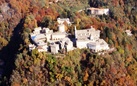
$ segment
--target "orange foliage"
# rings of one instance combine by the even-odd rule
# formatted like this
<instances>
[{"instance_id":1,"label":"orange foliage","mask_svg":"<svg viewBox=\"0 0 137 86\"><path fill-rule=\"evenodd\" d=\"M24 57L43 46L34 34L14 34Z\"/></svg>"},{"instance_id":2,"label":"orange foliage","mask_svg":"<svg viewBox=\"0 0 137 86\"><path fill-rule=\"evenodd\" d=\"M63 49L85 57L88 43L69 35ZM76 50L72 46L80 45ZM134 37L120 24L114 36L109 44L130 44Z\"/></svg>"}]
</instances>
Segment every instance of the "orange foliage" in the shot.
<instances>
[{"instance_id":1,"label":"orange foliage","mask_svg":"<svg viewBox=\"0 0 137 86\"><path fill-rule=\"evenodd\" d=\"M10 0L11 7L15 9L17 13L26 13L29 9L30 5L30 1L26 0L19 0L21 1L17 0Z\"/></svg>"},{"instance_id":2,"label":"orange foliage","mask_svg":"<svg viewBox=\"0 0 137 86\"><path fill-rule=\"evenodd\" d=\"M113 74L117 74L117 69L114 67L112 65L110 69Z\"/></svg>"},{"instance_id":3,"label":"orange foliage","mask_svg":"<svg viewBox=\"0 0 137 86\"><path fill-rule=\"evenodd\" d=\"M118 47L118 43L115 39L115 47Z\"/></svg>"},{"instance_id":4,"label":"orange foliage","mask_svg":"<svg viewBox=\"0 0 137 86\"><path fill-rule=\"evenodd\" d=\"M119 4L118 0L112 0L112 4L115 6L118 6Z\"/></svg>"},{"instance_id":5,"label":"orange foliage","mask_svg":"<svg viewBox=\"0 0 137 86\"><path fill-rule=\"evenodd\" d=\"M83 79L83 81L87 81L89 76L88 71L88 69L86 69L85 72Z\"/></svg>"},{"instance_id":6,"label":"orange foliage","mask_svg":"<svg viewBox=\"0 0 137 86\"><path fill-rule=\"evenodd\" d=\"M124 6L124 4L123 0L120 0L119 2L122 7Z\"/></svg>"},{"instance_id":7,"label":"orange foliage","mask_svg":"<svg viewBox=\"0 0 137 86\"><path fill-rule=\"evenodd\" d=\"M130 51L132 49L132 45L130 44L127 45L127 46Z\"/></svg>"},{"instance_id":8,"label":"orange foliage","mask_svg":"<svg viewBox=\"0 0 137 86\"><path fill-rule=\"evenodd\" d=\"M82 55L82 56L83 61L86 57L86 54L84 52Z\"/></svg>"},{"instance_id":9,"label":"orange foliage","mask_svg":"<svg viewBox=\"0 0 137 86\"><path fill-rule=\"evenodd\" d=\"M38 7L34 6L32 9L32 13L35 14L39 13L38 12Z\"/></svg>"},{"instance_id":10,"label":"orange foliage","mask_svg":"<svg viewBox=\"0 0 137 86\"><path fill-rule=\"evenodd\" d=\"M26 78L23 78L22 81L25 85L28 81Z\"/></svg>"},{"instance_id":11,"label":"orange foliage","mask_svg":"<svg viewBox=\"0 0 137 86\"><path fill-rule=\"evenodd\" d=\"M43 19L42 18L40 15L37 15L35 19L39 22Z\"/></svg>"},{"instance_id":12,"label":"orange foliage","mask_svg":"<svg viewBox=\"0 0 137 86\"><path fill-rule=\"evenodd\" d=\"M43 7L41 10L40 8L39 15L42 17L46 16L45 15L45 9Z\"/></svg>"},{"instance_id":13,"label":"orange foliage","mask_svg":"<svg viewBox=\"0 0 137 86\"><path fill-rule=\"evenodd\" d=\"M20 84L15 82L11 85L14 86L20 86Z\"/></svg>"},{"instance_id":14,"label":"orange foliage","mask_svg":"<svg viewBox=\"0 0 137 86\"><path fill-rule=\"evenodd\" d=\"M128 56L130 57L127 57L126 61L129 62L133 61L132 60L132 57Z\"/></svg>"},{"instance_id":15,"label":"orange foliage","mask_svg":"<svg viewBox=\"0 0 137 86\"><path fill-rule=\"evenodd\" d=\"M65 80L69 82L71 81L71 78L67 76L65 76Z\"/></svg>"}]
</instances>

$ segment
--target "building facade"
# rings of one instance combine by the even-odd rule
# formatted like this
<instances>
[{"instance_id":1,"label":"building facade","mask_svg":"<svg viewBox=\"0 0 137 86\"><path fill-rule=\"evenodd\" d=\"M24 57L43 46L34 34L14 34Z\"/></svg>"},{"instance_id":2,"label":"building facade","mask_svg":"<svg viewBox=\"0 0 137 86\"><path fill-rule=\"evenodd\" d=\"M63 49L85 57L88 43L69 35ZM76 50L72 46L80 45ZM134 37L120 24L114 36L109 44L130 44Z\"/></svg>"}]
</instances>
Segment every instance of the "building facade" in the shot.
<instances>
[{"instance_id":1,"label":"building facade","mask_svg":"<svg viewBox=\"0 0 137 86\"><path fill-rule=\"evenodd\" d=\"M87 48L88 48L94 52L100 52L98 51L108 50L109 48L108 44L102 39L100 39L94 42L91 42L87 43Z\"/></svg>"},{"instance_id":2,"label":"building facade","mask_svg":"<svg viewBox=\"0 0 137 86\"><path fill-rule=\"evenodd\" d=\"M59 41L60 47L60 49L65 49L68 53L68 51L73 50L73 43L70 39L66 37L66 38L63 39Z\"/></svg>"},{"instance_id":3,"label":"building facade","mask_svg":"<svg viewBox=\"0 0 137 86\"><path fill-rule=\"evenodd\" d=\"M109 13L109 9L105 8L107 9L99 8L87 8L88 13L94 15L108 15Z\"/></svg>"},{"instance_id":4,"label":"building facade","mask_svg":"<svg viewBox=\"0 0 137 86\"><path fill-rule=\"evenodd\" d=\"M65 22L69 25L71 25L71 23L69 19L70 18L57 18L58 25L59 24L63 24Z\"/></svg>"},{"instance_id":5,"label":"building facade","mask_svg":"<svg viewBox=\"0 0 137 86\"><path fill-rule=\"evenodd\" d=\"M81 40L84 39L82 40L86 39L90 39L94 41L95 40L99 39L100 35L100 31L98 30L94 30L96 29L91 26L91 28L82 30L77 30L75 26L75 37L77 40Z\"/></svg>"},{"instance_id":6,"label":"building facade","mask_svg":"<svg viewBox=\"0 0 137 86\"><path fill-rule=\"evenodd\" d=\"M43 28L39 27L35 28L33 32L30 35L31 39L35 45L31 45L30 43L29 48L30 51L36 48L37 48L39 52L45 52L49 51L54 54L55 54L59 52L65 51L66 52L70 51L74 49L74 45L76 45L76 47L81 49L84 48L88 48L95 52L103 51L104 50L108 50L109 48L108 44L102 39L100 39L100 30L97 30L91 26L90 28L81 30L77 30L75 26L75 38L69 37L65 30L65 25L62 23L67 22L69 24L71 24L68 18L62 18L64 19L58 18L57 20L59 24L58 26L58 30L57 32L53 32L53 30L51 30L48 28Z\"/></svg>"},{"instance_id":7,"label":"building facade","mask_svg":"<svg viewBox=\"0 0 137 86\"><path fill-rule=\"evenodd\" d=\"M52 43L51 45L50 43L50 47L51 53L56 54L59 52L59 44Z\"/></svg>"},{"instance_id":8,"label":"building facade","mask_svg":"<svg viewBox=\"0 0 137 86\"><path fill-rule=\"evenodd\" d=\"M96 29L92 27L88 29L81 30L77 30L75 26L75 35L76 43L76 47L81 49L82 48L88 48L95 52L103 51L104 50L108 50L109 48L107 43L102 39L100 39L100 31L98 30L94 30Z\"/></svg>"}]
</instances>

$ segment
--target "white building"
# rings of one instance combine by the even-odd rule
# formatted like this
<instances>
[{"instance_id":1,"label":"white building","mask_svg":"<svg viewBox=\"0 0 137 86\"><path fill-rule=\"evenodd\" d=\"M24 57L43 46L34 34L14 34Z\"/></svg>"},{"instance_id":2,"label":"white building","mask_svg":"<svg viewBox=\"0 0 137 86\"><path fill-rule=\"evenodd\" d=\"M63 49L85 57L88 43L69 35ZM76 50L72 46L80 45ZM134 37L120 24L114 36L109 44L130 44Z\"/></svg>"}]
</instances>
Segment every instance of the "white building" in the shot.
<instances>
[{"instance_id":1,"label":"white building","mask_svg":"<svg viewBox=\"0 0 137 86\"><path fill-rule=\"evenodd\" d=\"M64 26L65 25L60 25L58 29L60 30L57 32L53 32L53 30L51 30L48 28L43 28L39 27L34 29L33 33L30 34L30 36L32 40L36 45L39 52L45 52L49 50L49 47L47 46L47 42L51 43L54 42L54 43L59 41L65 38L66 38L67 34L64 29L65 29ZM30 46L30 51L32 48L31 47L33 46ZM52 47L51 47L52 49L54 48Z\"/></svg>"},{"instance_id":2,"label":"white building","mask_svg":"<svg viewBox=\"0 0 137 86\"><path fill-rule=\"evenodd\" d=\"M99 39L100 35L100 31L98 30L94 30L96 29L91 26L91 28L82 30L77 30L75 26L75 38L78 40L80 40L85 39L83 40L88 39L89 39L94 41L98 39Z\"/></svg>"},{"instance_id":3,"label":"white building","mask_svg":"<svg viewBox=\"0 0 137 86\"><path fill-rule=\"evenodd\" d=\"M60 24L59 26L58 24L58 31L61 32L65 32L65 25L64 24Z\"/></svg>"},{"instance_id":4,"label":"white building","mask_svg":"<svg viewBox=\"0 0 137 86\"><path fill-rule=\"evenodd\" d=\"M34 37L36 38L32 39L37 43L39 41L46 41L46 35L42 34L40 34Z\"/></svg>"},{"instance_id":5,"label":"white building","mask_svg":"<svg viewBox=\"0 0 137 86\"><path fill-rule=\"evenodd\" d=\"M87 48L87 43L89 43L91 41L87 39L85 40L76 40L76 47L80 49L85 48Z\"/></svg>"},{"instance_id":6,"label":"white building","mask_svg":"<svg viewBox=\"0 0 137 86\"><path fill-rule=\"evenodd\" d=\"M46 40L49 41L51 40L51 35L53 34L53 30L51 30L48 28L43 28L43 31L42 31L45 36Z\"/></svg>"},{"instance_id":7,"label":"white building","mask_svg":"<svg viewBox=\"0 0 137 86\"><path fill-rule=\"evenodd\" d=\"M47 44L39 46L37 48L39 52L47 52L49 50Z\"/></svg>"},{"instance_id":8,"label":"white building","mask_svg":"<svg viewBox=\"0 0 137 86\"><path fill-rule=\"evenodd\" d=\"M48 47L47 43L42 40L38 40L36 44L37 44L38 51L41 52L48 51Z\"/></svg>"},{"instance_id":9,"label":"white building","mask_svg":"<svg viewBox=\"0 0 137 86\"><path fill-rule=\"evenodd\" d=\"M51 53L55 54L58 53L59 49L59 44L52 43L51 45L50 43L50 47Z\"/></svg>"},{"instance_id":10,"label":"white building","mask_svg":"<svg viewBox=\"0 0 137 86\"><path fill-rule=\"evenodd\" d=\"M67 35L67 34L64 29L65 29L63 26L63 25L59 28L59 32L53 32L53 30L49 30L49 28L43 28L43 29L39 27L34 29L33 33L30 34L32 40L36 43L40 40L45 41L53 41L51 40L57 41L62 39L66 37Z\"/></svg>"},{"instance_id":11,"label":"white building","mask_svg":"<svg viewBox=\"0 0 137 86\"><path fill-rule=\"evenodd\" d=\"M88 12L90 12L90 14L95 15L104 15L102 14L108 15L109 13L109 9L97 8L87 8Z\"/></svg>"},{"instance_id":12,"label":"white building","mask_svg":"<svg viewBox=\"0 0 137 86\"><path fill-rule=\"evenodd\" d=\"M66 32L61 33L63 32L56 32L51 35L51 40L55 40L58 41L63 39L66 38L67 34Z\"/></svg>"},{"instance_id":13,"label":"white building","mask_svg":"<svg viewBox=\"0 0 137 86\"><path fill-rule=\"evenodd\" d=\"M71 23L69 19L70 18L57 18L57 22L60 24L63 24L65 22L69 25L71 25Z\"/></svg>"},{"instance_id":14,"label":"white building","mask_svg":"<svg viewBox=\"0 0 137 86\"><path fill-rule=\"evenodd\" d=\"M67 52L73 50L74 49L73 46L73 42L71 41L66 41L65 45L66 49Z\"/></svg>"},{"instance_id":15,"label":"white building","mask_svg":"<svg viewBox=\"0 0 137 86\"><path fill-rule=\"evenodd\" d=\"M40 27L38 27L34 29L33 34L40 34L40 31L43 29Z\"/></svg>"},{"instance_id":16,"label":"white building","mask_svg":"<svg viewBox=\"0 0 137 86\"><path fill-rule=\"evenodd\" d=\"M127 30L124 32L126 32L128 36L132 36L131 30Z\"/></svg>"},{"instance_id":17,"label":"white building","mask_svg":"<svg viewBox=\"0 0 137 86\"><path fill-rule=\"evenodd\" d=\"M59 44L60 44L61 49L66 49L66 51L74 50L73 49L73 43L69 38L65 38L61 40L60 40Z\"/></svg>"},{"instance_id":18,"label":"white building","mask_svg":"<svg viewBox=\"0 0 137 86\"><path fill-rule=\"evenodd\" d=\"M45 34L49 33L52 34L53 32L53 30L51 30L48 28L43 28L42 30L41 28L41 33L47 33Z\"/></svg>"},{"instance_id":19,"label":"white building","mask_svg":"<svg viewBox=\"0 0 137 86\"><path fill-rule=\"evenodd\" d=\"M46 52L50 50L51 50L51 53L55 54L59 52L59 51L61 52L63 51L64 53L64 50L68 52L69 51L74 49L73 44L74 40L73 43L71 40L73 40L69 38L67 33L65 31L65 25L62 23L67 22L68 24L70 23L69 19L65 18L67 19L62 19L58 18L58 24L59 22L58 28L58 32L54 32L48 28L43 28L39 27L34 29L33 33L30 34L30 36L35 45L29 45L29 49L30 51L36 48L37 48L39 52ZM100 31L98 30L94 30L96 29L91 26L89 29L79 30L78 31L75 26L75 34L76 47L81 49L84 48L88 48L96 52L100 51L107 50L109 49L108 44L102 39L100 39ZM47 44L49 43L50 45Z\"/></svg>"},{"instance_id":20,"label":"white building","mask_svg":"<svg viewBox=\"0 0 137 86\"><path fill-rule=\"evenodd\" d=\"M57 3L58 2L62 0L51 0L53 1L50 0L49 4Z\"/></svg>"},{"instance_id":21,"label":"white building","mask_svg":"<svg viewBox=\"0 0 137 86\"><path fill-rule=\"evenodd\" d=\"M100 31L98 30L96 30L92 27L88 29L80 30L76 30L76 26L75 28L75 33L76 43L76 47L81 49L82 48L88 48L96 52L100 51L107 50L109 49L108 44L102 39L100 39Z\"/></svg>"},{"instance_id":22,"label":"white building","mask_svg":"<svg viewBox=\"0 0 137 86\"><path fill-rule=\"evenodd\" d=\"M33 44L29 44L29 51L31 51L35 49L37 47Z\"/></svg>"},{"instance_id":23,"label":"white building","mask_svg":"<svg viewBox=\"0 0 137 86\"><path fill-rule=\"evenodd\" d=\"M51 34L51 40L53 40L58 41L63 39L66 38L67 34L65 31L65 25L64 24L60 24L58 28L58 32L55 32Z\"/></svg>"},{"instance_id":24,"label":"white building","mask_svg":"<svg viewBox=\"0 0 137 86\"><path fill-rule=\"evenodd\" d=\"M100 39L94 42L91 42L87 43L87 48L88 48L94 51L95 52L103 51L104 50L108 50L109 48L108 44L102 39Z\"/></svg>"}]
</instances>

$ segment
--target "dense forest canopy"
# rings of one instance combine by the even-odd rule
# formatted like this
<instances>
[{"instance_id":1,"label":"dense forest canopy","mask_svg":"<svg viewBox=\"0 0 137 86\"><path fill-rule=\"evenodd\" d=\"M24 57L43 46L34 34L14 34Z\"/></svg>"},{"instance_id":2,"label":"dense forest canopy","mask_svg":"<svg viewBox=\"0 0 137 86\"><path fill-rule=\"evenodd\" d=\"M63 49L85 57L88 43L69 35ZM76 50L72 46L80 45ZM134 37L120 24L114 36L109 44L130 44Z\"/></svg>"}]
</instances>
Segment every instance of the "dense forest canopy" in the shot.
<instances>
[{"instance_id":1,"label":"dense forest canopy","mask_svg":"<svg viewBox=\"0 0 137 86\"><path fill-rule=\"evenodd\" d=\"M72 86L84 86L82 85L89 86L97 85L106 86L114 86L112 85L119 86L137 86L137 0L1 0L0 3L0 60L4 61L4 65L0 65L0 73L1 75L0 82L2 86L23 86L21 85L28 86L67 86L65 85ZM39 26L44 27L48 27L56 32L58 23L57 21L57 17L64 18L69 18L73 22L72 26L66 25L68 32L74 33L74 25L79 29L83 29L88 28L91 26L101 31L101 37L108 43L110 47L115 47L116 51L103 55L94 54L89 51L91 50L85 49L78 49L68 52L64 55L60 54L54 55L44 52L38 52L36 49L31 52L28 51L28 46L31 42L29 35L34 29L34 28ZM101 8L109 8L110 10L109 15L104 15L96 16L88 14L86 8L90 7ZM128 37L124 30L131 30L133 35ZM61 56L63 58L57 58Z\"/></svg>"}]
</instances>

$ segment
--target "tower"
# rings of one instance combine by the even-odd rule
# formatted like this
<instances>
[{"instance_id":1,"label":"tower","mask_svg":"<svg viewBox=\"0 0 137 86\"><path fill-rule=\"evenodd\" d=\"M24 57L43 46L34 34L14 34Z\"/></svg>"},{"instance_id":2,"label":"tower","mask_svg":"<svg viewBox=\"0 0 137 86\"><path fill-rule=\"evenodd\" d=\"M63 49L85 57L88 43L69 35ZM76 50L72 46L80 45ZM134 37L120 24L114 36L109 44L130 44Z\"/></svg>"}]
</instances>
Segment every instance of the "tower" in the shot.
<instances>
[{"instance_id":1,"label":"tower","mask_svg":"<svg viewBox=\"0 0 137 86\"><path fill-rule=\"evenodd\" d=\"M74 29L75 31L75 39L77 39L77 32L76 25Z\"/></svg>"},{"instance_id":2,"label":"tower","mask_svg":"<svg viewBox=\"0 0 137 86\"><path fill-rule=\"evenodd\" d=\"M58 24L58 28L59 32L65 32L65 25L64 24L60 24L59 26Z\"/></svg>"}]
</instances>

